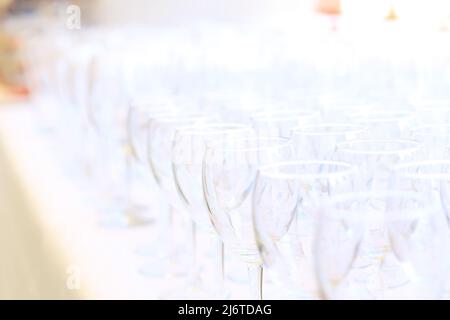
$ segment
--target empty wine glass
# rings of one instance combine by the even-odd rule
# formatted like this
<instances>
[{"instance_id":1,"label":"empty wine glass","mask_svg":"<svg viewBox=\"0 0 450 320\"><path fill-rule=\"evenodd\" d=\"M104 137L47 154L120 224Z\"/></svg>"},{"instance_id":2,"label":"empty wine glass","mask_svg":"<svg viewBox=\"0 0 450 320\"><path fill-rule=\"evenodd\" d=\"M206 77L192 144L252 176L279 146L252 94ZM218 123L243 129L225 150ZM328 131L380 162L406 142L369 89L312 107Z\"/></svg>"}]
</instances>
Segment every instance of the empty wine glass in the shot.
<instances>
[{"instance_id":1,"label":"empty wine glass","mask_svg":"<svg viewBox=\"0 0 450 320\"><path fill-rule=\"evenodd\" d=\"M427 161L409 162L403 163L396 166L392 179L392 186L397 189L429 195L433 203L440 205L442 214L442 225L450 226L450 161L446 160L425 160ZM449 295L450 283L448 283L446 289L447 289L446 298Z\"/></svg>"},{"instance_id":2,"label":"empty wine glass","mask_svg":"<svg viewBox=\"0 0 450 320\"><path fill-rule=\"evenodd\" d=\"M271 162L292 159L293 151L288 139L282 138L253 137L238 139L226 139L212 143L206 149L203 167L203 191L213 225L221 238L229 249L237 254L248 266L251 297L255 299L262 299L262 271L260 258L257 250L251 215L251 196L258 166Z\"/></svg>"},{"instance_id":3,"label":"empty wine glass","mask_svg":"<svg viewBox=\"0 0 450 320\"><path fill-rule=\"evenodd\" d=\"M127 143L129 150L127 154L127 178L124 187L127 191L127 199L130 207L136 207L139 211L143 211L153 220L159 218L154 216L153 212L161 210L161 204L155 201L153 197L158 192L156 183L148 169L146 144L149 121L151 118L175 115L181 111L177 107L176 100L169 98L155 99L150 102L133 102L129 104L126 124L127 128ZM147 256L152 256L155 252L154 244L148 243L137 247L136 253Z\"/></svg>"},{"instance_id":4,"label":"empty wine glass","mask_svg":"<svg viewBox=\"0 0 450 320\"><path fill-rule=\"evenodd\" d=\"M133 102L129 104L127 119L127 135L130 148L131 154L135 161L142 164L146 163L146 137L149 120L153 117L157 116L161 117L175 115L179 112L176 108L175 102L168 98L167 100L151 102L139 103Z\"/></svg>"},{"instance_id":5,"label":"empty wine glass","mask_svg":"<svg viewBox=\"0 0 450 320\"><path fill-rule=\"evenodd\" d=\"M360 125L340 123L325 123L323 124L309 125L293 128L291 139L298 159L302 159L309 160L313 159L322 160L330 160L334 153L338 144L347 141L361 139L365 137L368 132L368 128Z\"/></svg>"},{"instance_id":6,"label":"empty wine glass","mask_svg":"<svg viewBox=\"0 0 450 320\"><path fill-rule=\"evenodd\" d=\"M446 160L428 160L424 161L408 162L401 163L394 168L391 185L395 189L429 195L434 204L440 204L444 219L443 224L450 225L450 161Z\"/></svg>"},{"instance_id":7,"label":"empty wine glass","mask_svg":"<svg viewBox=\"0 0 450 320\"><path fill-rule=\"evenodd\" d=\"M418 119L422 125L449 123L450 121L450 99L446 98L436 98L432 99L413 99L412 104L415 108L417 115Z\"/></svg>"},{"instance_id":8,"label":"empty wine glass","mask_svg":"<svg viewBox=\"0 0 450 320\"><path fill-rule=\"evenodd\" d=\"M444 159L448 158L449 154L450 138L450 124L441 123L443 124L426 125L415 127L412 129L410 134L410 138L423 144L426 152L427 157L430 159Z\"/></svg>"},{"instance_id":9,"label":"empty wine glass","mask_svg":"<svg viewBox=\"0 0 450 320\"><path fill-rule=\"evenodd\" d=\"M202 189L202 165L206 147L218 141L227 140L242 139L255 136L253 130L249 127L245 125L236 123L219 123L215 124L203 124L195 126L188 126L177 129L174 136L172 154L172 168L175 182L181 198L192 214L192 218L200 228L211 231L212 226L211 221L206 209ZM192 185L200 187L199 190Z\"/></svg>"},{"instance_id":10,"label":"empty wine glass","mask_svg":"<svg viewBox=\"0 0 450 320\"><path fill-rule=\"evenodd\" d=\"M122 186L127 185L129 161L129 147L127 139L127 96L123 86L122 71L120 65L121 57L117 54L107 55L105 48L92 57L89 65L88 80L89 86L87 96L86 118L89 124L90 137L95 147L95 168L94 172L100 195L105 202L102 206L101 224L106 226L119 227L137 226L147 224L148 219L130 207L128 189Z\"/></svg>"},{"instance_id":11,"label":"empty wine glass","mask_svg":"<svg viewBox=\"0 0 450 320\"><path fill-rule=\"evenodd\" d=\"M189 217L185 214L186 208L179 195L173 174L172 165L172 149L176 130L182 127L212 123L217 120L215 115L190 114L189 110L185 110L184 114L166 115L154 115L149 119L147 129L147 162L152 176L156 183L158 193L168 208L167 212L160 215L160 251L167 252L173 266L171 273L178 275L186 275L187 270L190 282L193 279L192 268L186 269L179 259L193 260L186 257L192 255L192 250L186 250L186 244L192 243L184 241L188 237L190 224L186 224ZM146 273L145 269L141 270Z\"/></svg>"},{"instance_id":12,"label":"empty wine glass","mask_svg":"<svg viewBox=\"0 0 450 320\"><path fill-rule=\"evenodd\" d=\"M446 270L448 265L446 252L448 233L440 220L440 208L425 195L412 192L404 192L391 190L363 193L352 193L335 197L321 210L315 242L315 256L317 276L324 297L328 299L437 299L442 297L445 288ZM384 226L387 231L383 239L384 251L379 251L379 244L371 242L371 228L374 224ZM356 267L359 257L370 255L375 262L368 268Z\"/></svg>"},{"instance_id":13,"label":"empty wine glass","mask_svg":"<svg viewBox=\"0 0 450 320\"><path fill-rule=\"evenodd\" d=\"M288 297L307 299L317 299L319 296L314 275L313 242L318 210L322 203L331 196L341 193L353 191L355 186L354 182L357 172L350 164L339 162L318 160L275 163L260 167L257 177L253 194L253 216L258 248L266 266L273 268L281 284L288 289Z\"/></svg>"},{"instance_id":14,"label":"empty wine glass","mask_svg":"<svg viewBox=\"0 0 450 320\"><path fill-rule=\"evenodd\" d=\"M188 114L186 114L154 116L149 119L147 133L147 160L153 176L157 184L163 195L171 206L182 211L185 207L179 196L173 175L172 164L172 149L176 130L180 128L192 125L202 125L214 122L218 119L215 115Z\"/></svg>"},{"instance_id":15,"label":"empty wine glass","mask_svg":"<svg viewBox=\"0 0 450 320\"><path fill-rule=\"evenodd\" d=\"M174 179L180 198L186 207L192 220L193 260L192 266L194 278L193 285L201 287L198 260L198 233L202 231L209 234L209 238L214 245L212 254L215 262L212 281L217 285L211 285L212 289L208 291L213 294L223 294L223 252L223 243L218 237L211 223L202 190L202 165L206 147L209 143L224 139L239 138L244 138L253 134L252 129L242 124L230 123L218 123L216 124L208 124L184 127L177 129L174 138L172 150L172 167ZM203 273L203 279L207 276ZM202 257L204 262L206 257Z\"/></svg>"}]
</instances>

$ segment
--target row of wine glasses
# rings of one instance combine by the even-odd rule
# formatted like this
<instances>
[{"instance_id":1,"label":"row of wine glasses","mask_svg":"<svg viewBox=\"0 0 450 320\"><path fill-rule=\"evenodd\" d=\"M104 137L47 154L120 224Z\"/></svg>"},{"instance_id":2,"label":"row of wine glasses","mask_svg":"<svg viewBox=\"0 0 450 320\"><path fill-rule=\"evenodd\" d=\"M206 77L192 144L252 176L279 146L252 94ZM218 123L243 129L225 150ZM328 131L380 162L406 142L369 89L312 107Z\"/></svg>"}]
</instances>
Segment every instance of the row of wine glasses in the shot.
<instances>
[{"instance_id":1,"label":"row of wine glasses","mask_svg":"<svg viewBox=\"0 0 450 320\"><path fill-rule=\"evenodd\" d=\"M270 81L272 67L262 70L264 55L255 70L233 70L237 67L206 60L211 35L201 36L202 57L207 61L202 64L192 52L194 45L173 31L155 31L127 40L127 32L96 30L75 39L65 39L46 49L62 59L57 63L48 63L56 73L45 75L45 60L32 69L54 102L47 112L54 115L56 145L71 151L66 160L75 154L87 169L78 179L91 190L102 228L128 228L149 227L149 235L135 251L147 261L138 271L145 277L163 279L166 286L159 288L161 298L230 298L243 296L241 286L247 283L250 298L347 299L444 298L448 290L448 209L450 98L387 97L383 91L378 99L336 95L319 86L296 89L292 83L284 91L279 89L286 81L277 72L273 83L278 91L268 94L263 90ZM237 91L207 90L216 79ZM240 91L235 76L253 83ZM70 51L79 44L85 49L81 58ZM309 61L300 59L299 70L310 70ZM148 48L142 42L150 36L157 38ZM282 74L294 81L291 70ZM179 48L186 49L186 57L180 57ZM260 76L264 83L249 81ZM313 72L305 72L314 81Z\"/></svg>"},{"instance_id":2,"label":"row of wine glasses","mask_svg":"<svg viewBox=\"0 0 450 320\"><path fill-rule=\"evenodd\" d=\"M262 298L263 265L274 265L294 296L304 298L318 298L326 292L318 287L317 274L321 259L315 253L319 245L320 229L327 219L322 217L323 203L341 194L355 194L357 204L363 201L382 203L388 200L389 206L373 207L375 218L360 217L358 235L353 244L345 244L352 261L341 258L348 268L355 268L356 286L363 286L337 296L348 298L389 298L410 291L402 287L411 280L406 278L397 250L390 222L383 214L398 214L414 221L400 205L390 211L391 196L406 197L405 201L424 206L431 195L431 188L415 194L416 188L402 191L400 167L429 161L424 145L414 139L398 138L373 139L369 128L361 124L302 124L303 115L296 110L263 110L267 117L266 127L274 131L261 131L261 122L255 124L252 119L247 123L226 123L215 115L189 115L187 111L177 112L175 107L170 114L154 114L142 128L147 132L147 147L149 166L157 183L167 198L167 202L181 211L186 210L192 220L194 247L197 227L219 237L218 254L223 257L223 245L249 265L249 281L253 298ZM445 251L446 229L442 208L426 208L425 223L436 223L430 227L437 237L435 244ZM446 255L437 248L440 256L406 263L421 263L445 259ZM380 272L378 281L388 281L388 289L382 287L385 282L372 282L371 273ZM332 145L328 150L324 147L318 152L314 150L320 140ZM386 130L386 122L383 118L378 129L374 120L372 130ZM286 128L286 123L292 124L288 137L277 129ZM408 230L409 219L405 224L406 232L415 233L415 228ZM194 251L193 274L195 280L196 255ZM445 276L443 265L439 263L440 275ZM390 293L390 286L399 286L399 290ZM398 123L389 119L394 129L399 128ZM365 287L376 284L378 292ZM411 250L420 250L421 243L406 244L419 246ZM342 232L357 232L349 227ZM345 220L340 228L347 228ZM431 241L435 240L426 238L418 240ZM223 260L215 266L223 266ZM362 251L357 257L355 250ZM310 122L320 121L318 117Z\"/></svg>"}]
</instances>

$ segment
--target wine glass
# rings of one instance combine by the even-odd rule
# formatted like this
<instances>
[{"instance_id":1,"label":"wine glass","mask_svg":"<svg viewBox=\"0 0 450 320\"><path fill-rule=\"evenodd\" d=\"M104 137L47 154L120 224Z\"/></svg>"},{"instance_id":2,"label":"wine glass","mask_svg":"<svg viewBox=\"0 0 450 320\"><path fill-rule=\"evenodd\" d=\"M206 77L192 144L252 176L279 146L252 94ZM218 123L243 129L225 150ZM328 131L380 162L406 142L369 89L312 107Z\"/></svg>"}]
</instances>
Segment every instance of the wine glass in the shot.
<instances>
[{"instance_id":1,"label":"wine glass","mask_svg":"<svg viewBox=\"0 0 450 320\"><path fill-rule=\"evenodd\" d=\"M424 161L406 162L398 164L394 169L391 181L392 187L393 188L406 191L415 192L428 195L433 201L433 203L440 204L442 211L444 220L443 225L449 225L450 221L450 160L426 160Z\"/></svg>"},{"instance_id":2,"label":"wine glass","mask_svg":"<svg viewBox=\"0 0 450 320\"><path fill-rule=\"evenodd\" d=\"M331 160L338 144L347 141L361 139L365 137L368 133L368 128L361 125L338 123L320 123L322 124L300 126L293 129L291 139L296 153L297 159L308 160L314 159L321 160Z\"/></svg>"},{"instance_id":3,"label":"wine glass","mask_svg":"<svg viewBox=\"0 0 450 320\"><path fill-rule=\"evenodd\" d=\"M293 149L288 139L279 137L275 138L253 137L238 139L226 139L212 143L206 148L202 172L203 190L212 223L227 248L236 253L248 266L250 285L250 291L252 299L262 299L262 267L255 240L251 212L251 196L258 166L270 162L288 160L293 157Z\"/></svg>"},{"instance_id":4,"label":"wine glass","mask_svg":"<svg viewBox=\"0 0 450 320\"><path fill-rule=\"evenodd\" d=\"M393 190L385 191L380 190L375 192L359 193L350 193L332 198L321 210L315 242L315 256L317 277L324 298L331 299L437 299L442 297L445 286L447 263L448 258L446 254L448 233L440 221L441 209L432 202L428 196L414 192L405 192ZM384 251L379 250L380 243L371 242L371 228L373 224L382 225L388 231L382 240ZM362 256L370 256L376 262L368 268L357 268L357 261Z\"/></svg>"},{"instance_id":5,"label":"wine glass","mask_svg":"<svg viewBox=\"0 0 450 320\"><path fill-rule=\"evenodd\" d=\"M59 58L53 63L53 67L49 72L55 85L53 89L58 98L58 107L61 118L57 120L60 132L59 142L67 149L63 151L63 155L74 160L69 162L73 167L68 168L75 178L84 177L82 178L91 177L93 172L89 155L89 142L91 142L87 123L87 112L88 70L88 66L94 51L86 44L79 41L65 39L64 44L57 42L61 50ZM76 45L79 49L75 55L72 51Z\"/></svg>"},{"instance_id":6,"label":"wine glass","mask_svg":"<svg viewBox=\"0 0 450 320\"><path fill-rule=\"evenodd\" d=\"M259 251L266 266L274 270L282 286L288 290L288 298L317 299L319 295L315 279L313 253L314 234L318 210L322 202L336 194L353 191L355 186L354 182L357 172L350 164L340 162L319 160L274 163L260 167L257 177L253 194L253 216L258 247Z\"/></svg>"},{"instance_id":7,"label":"wine glass","mask_svg":"<svg viewBox=\"0 0 450 320\"><path fill-rule=\"evenodd\" d=\"M149 206L152 206L153 211L160 211L160 203L156 201L150 196L157 194L157 187L156 183L148 169L146 145L147 135L147 131L150 119L158 117L162 117L179 114L180 111L175 99L167 98L152 99L151 102L132 102L129 104L126 122L127 143L129 150L127 154L127 175L126 183L124 187L127 191L127 199L130 207L136 207L139 211L143 211L153 219L159 218L150 213ZM150 256L154 255L155 251L154 245L148 243L138 247L136 251L139 255Z\"/></svg>"},{"instance_id":8,"label":"wine glass","mask_svg":"<svg viewBox=\"0 0 450 320\"><path fill-rule=\"evenodd\" d=\"M179 195L173 174L172 165L172 150L175 134L177 129L191 125L196 126L215 122L218 118L214 115L206 115L191 113L186 110L180 114L168 115L157 115L151 116L148 122L146 137L147 138L146 145L147 163L151 174L157 186L157 190L161 200L168 206L167 212L160 215L160 224L159 228L161 238L159 244L159 251L168 252L169 262L174 267L169 270L172 275L185 276L188 270L190 282L193 279L192 268L186 269L179 259L185 259L191 261L192 250L186 250L186 244L191 243L185 241L188 236L190 224L188 223L189 217L185 214L186 208ZM154 270L148 273L145 268L143 272L150 275L154 274Z\"/></svg>"},{"instance_id":9,"label":"wine glass","mask_svg":"<svg viewBox=\"0 0 450 320\"><path fill-rule=\"evenodd\" d=\"M185 208L183 203L180 199L176 187L171 163L172 157L172 149L176 130L183 127L194 125L202 125L215 122L219 119L214 115L209 115L182 113L184 114L155 116L148 120L147 135L147 160L151 173L163 195L171 206L179 210L183 210Z\"/></svg>"},{"instance_id":10,"label":"wine glass","mask_svg":"<svg viewBox=\"0 0 450 320\"><path fill-rule=\"evenodd\" d=\"M136 162L142 164L146 163L146 138L147 128L149 121L152 117L161 117L175 115L181 111L176 108L175 101L168 98L150 102L130 102L127 115L127 132L128 142L130 146L131 155Z\"/></svg>"},{"instance_id":11,"label":"wine glass","mask_svg":"<svg viewBox=\"0 0 450 320\"><path fill-rule=\"evenodd\" d=\"M439 124L446 123L450 122L450 98L433 98L431 99L413 99L412 104L416 111L418 119L421 125Z\"/></svg>"},{"instance_id":12,"label":"wine glass","mask_svg":"<svg viewBox=\"0 0 450 320\"><path fill-rule=\"evenodd\" d=\"M396 140L379 140L369 139L367 140L357 140L345 142L338 145L335 155L335 159L353 164L357 169L359 174L357 178L358 190L363 191L388 190L391 186L391 179L393 170L396 165L401 162L418 160L424 157L423 145L415 141L398 139ZM369 244L363 243L361 251L368 251L376 246L381 253L384 249L384 239L388 231L383 224L373 223L370 227L370 233ZM356 266L366 270L378 262L372 260L371 255L364 255L359 258Z\"/></svg>"},{"instance_id":13,"label":"wine glass","mask_svg":"<svg viewBox=\"0 0 450 320\"><path fill-rule=\"evenodd\" d=\"M410 138L423 144L429 159L444 159L449 156L448 151L450 144L450 123L441 123L443 124L422 125L411 129Z\"/></svg>"},{"instance_id":14,"label":"wine glass","mask_svg":"<svg viewBox=\"0 0 450 320\"><path fill-rule=\"evenodd\" d=\"M121 56L117 54L106 54L109 44L107 40L102 51L97 52L91 59L88 70L87 106L86 111L90 138L95 148L95 156L93 160L95 164L94 176L101 198L105 201L101 205L102 216L100 222L103 226L119 228L146 225L150 220L139 210L130 206L130 199L128 185L130 149L127 137L127 124L128 98L123 83L123 71L121 65Z\"/></svg>"},{"instance_id":15,"label":"wine glass","mask_svg":"<svg viewBox=\"0 0 450 320\"><path fill-rule=\"evenodd\" d=\"M449 227L450 225L450 177L449 173L450 167L450 161L446 160L427 160L423 161L409 162L402 163L395 167L395 170L392 179L392 184L394 188L429 195L432 202L440 206L442 214L442 225ZM448 292L450 284L448 283L446 296L448 297Z\"/></svg>"},{"instance_id":16,"label":"wine glass","mask_svg":"<svg viewBox=\"0 0 450 320\"><path fill-rule=\"evenodd\" d=\"M237 123L217 123L183 127L177 129L174 138L172 149L172 167L175 184L180 198L189 212L192 223L193 257L193 263L192 263L194 279L193 286L201 286L200 278L205 279L205 274L200 275L199 273L198 242L199 232L204 232L209 234L208 238L214 245L212 254L216 263L215 270L213 270L212 282L217 284L211 293L222 295L223 283L223 249L223 243L218 237L211 223L208 213L208 209L204 200L202 189L202 166L206 145L212 142L225 139L238 138L244 138L253 134L252 130L247 126ZM204 261L206 257L202 257Z\"/></svg>"}]
</instances>

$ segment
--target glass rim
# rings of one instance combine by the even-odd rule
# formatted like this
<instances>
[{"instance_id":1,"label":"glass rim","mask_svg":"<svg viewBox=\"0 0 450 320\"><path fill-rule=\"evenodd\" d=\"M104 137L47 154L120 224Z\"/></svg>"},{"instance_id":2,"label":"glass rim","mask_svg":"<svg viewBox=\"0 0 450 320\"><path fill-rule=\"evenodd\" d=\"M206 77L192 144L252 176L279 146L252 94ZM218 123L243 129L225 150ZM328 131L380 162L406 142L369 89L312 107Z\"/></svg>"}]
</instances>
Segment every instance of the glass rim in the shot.
<instances>
[{"instance_id":1,"label":"glass rim","mask_svg":"<svg viewBox=\"0 0 450 320\"><path fill-rule=\"evenodd\" d=\"M349 209L344 209L336 208L336 205L345 203L353 200L356 202L360 202L366 200L384 200L390 198L414 199L421 202L421 208L409 208L390 210L383 210L379 212L383 215L383 220L393 221L400 220L402 216L406 216L409 218L416 218L425 214L428 215L432 212L439 210L439 206L432 201L430 201L430 197L427 195L412 191L392 190L374 190L376 191L356 192L346 192L326 199L320 209L325 212L324 217L332 219L342 217L343 219L360 220L366 220L366 215L361 215L361 211L357 210L353 215L349 216ZM374 220L380 220L376 217L370 217ZM392 211L400 214L392 215Z\"/></svg>"},{"instance_id":2,"label":"glass rim","mask_svg":"<svg viewBox=\"0 0 450 320\"><path fill-rule=\"evenodd\" d=\"M421 113L425 112L429 113L444 112L450 112L450 101L446 103L448 104L433 104L429 105L417 106L415 108L416 112L421 112Z\"/></svg>"},{"instance_id":3,"label":"glass rim","mask_svg":"<svg viewBox=\"0 0 450 320\"><path fill-rule=\"evenodd\" d=\"M335 105L340 106L350 105L351 107L354 106L368 106L375 107L375 104L373 100L365 98L363 99L357 98L356 100L355 98L348 95L344 96L339 96L331 94L327 94L319 96L319 101L325 106L331 106Z\"/></svg>"},{"instance_id":4,"label":"glass rim","mask_svg":"<svg viewBox=\"0 0 450 320\"><path fill-rule=\"evenodd\" d=\"M231 122L229 123L213 123L197 125L189 125L177 128L175 133L178 135L183 134L195 136L196 135L213 134L217 134L229 132L229 131L234 132L254 132L250 126L240 123L235 123Z\"/></svg>"},{"instance_id":5,"label":"glass rim","mask_svg":"<svg viewBox=\"0 0 450 320\"><path fill-rule=\"evenodd\" d=\"M287 161L279 162L263 165L258 168L258 176L262 176L277 179L291 180L304 179L334 178L337 178L357 173L356 167L349 163L340 161L316 160L307 160L305 161ZM332 172L312 173L304 172L306 173L287 173L273 172L275 168L294 166L300 166L302 165L333 165L340 166L345 169L337 171Z\"/></svg>"},{"instance_id":6,"label":"glass rim","mask_svg":"<svg viewBox=\"0 0 450 320\"><path fill-rule=\"evenodd\" d=\"M326 103L321 105L321 109L323 113L328 113L332 111L346 111L350 113L351 114L357 114L358 111L364 110L367 112L372 112L377 107L373 104L367 103L354 103L330 104Z\"/></svg>"},{"instance_id":7,"label":"glass rim","mask_svg":"<svg viewBox=\"0 0 450 320\"><path fill-rule=\"evenodd\" d=\"M249 117L255 122L267 122L288 121L286 120L296 121L299 119L308 118L312 118L320 115L320 112L316 110L296 110L283 109L279 110L266 110L254 113Z\"/></svg>"},{"instance_id":8,"label":"glass rim","mask_svg":"<svg viewBox=\"0 0 450 320\"><path fill-rule=\"evenodd\" d=\"M242 138L220 139L220 140L209 143L206 147L207 150L230 151L252 151L263 150L278 149L286 147L291 147L291 142L289 138L281 137L259 137L255 135L250 136L252 137ZM227 146L223 147L218 147L217 145L224 142L231 141L251 141L249 140L256 141L270 141L279 142L278 144L262 147L255 146L247 147L231 147Z\"/></svg>"},{"instance_id":9,"label":"glass rim","mask_svg":"<svg viewBox=\"0 0 450 320\"><path fill-rule=\"evenodd\" d=\"M423 144L414 140L404 139L359 139L355 140L347 141L337 144L336 149L337 152L345 152L353 154L372 155L378 155L380 154L387 155L418 151L423 147ZM388 143L409 144L409 147L396 148L393 150L369 150L365 149L361 150L356 150L351 148L351 144L366 144L375 143Z\"/></svg>"},{"instance_id":10,"label":"glass rim","mask_svg":"<svg viewBox=\"0 0 450 320\"><path fill-rule=\"evenodd\" d=\"M370 129L363 125L356 124L352 123L324 123L320 124L311 124L294 127L292 130L292 135L297 135L320 136L325 136L341 134L354 133L362 133L366 132ZM340 128L338 127L345 128L352 128L351 130L321 131L317 130L317 131L312 130L308 132L308 129L329 128Z\"/></svg>"},{"instance_id":11,"label":"glass rim","mask_svg":"<svg viewBox=\"0 0 450 320\"><path fill-rule=\"evenodd\" d=\"M414 112L408 110L404 110L400 109L401 110L386 110L382 111L378 110L371 110L365 114L363 113L354 112L352 115L352 118L363 123L392 122L399 121L408 119L412 119L415 117ZM383 117L384 114L387 117Z\"/></svg>"},{"instance_id":12,"label":"glass rim","mask_svg":"<svg viewBox=\"0 0 450 320\"><path fill-rule=\"evenodd\" d=\"M291 115L293 116L272 117L253 118L252 121L255 123L269 123L288 122L297 122L301 121L305 119L312 119L316 116L314 115L300 116Z\"/></svg>"},{"instance_id":13,"label":"glass rim","mask_svg":"<svg viewBox=\"0 0 450 320\"><path fill-rule=\"evenodd\" d=\"M411 172L402 171L409 168L423 168L430 167L436 165L441 165L448 164L450 168L450 160L441 159L443 160L431 160L408 162L402 163L397 165L393 167L394 173L406 178L412 178L426 180L450 180L450 173L433 173Z\"/></svg>"},{"instance_id":14,"label":"glass rim","mask_svg":"<svg viewBox=\"0 0 450 320\"><path fill-rule=\"evenodd\" d=\"M410 130L412 134L416 134L424 136L434 136L449 135L450 132L450 123L437 123L433 124L423 125L415 127L414 127ZM432 129L437 129L438 128L448 128L449 132L438 132L434 130ZM431 129L433 130L427 131L429 132L420 130L425 130L427 129ZM450 106L449 109L450 111Z\"/></svg>"},{"instance_id":15,"label":"glass rim","mask_svg":"<svg viewBox=\"0 0 450 320\"><path fill-rule=\"evenodd\" d=\"M219 116L215 114L211 115L195 114L161 114L159 115L155 115L155 117L149 119L149 122L170 123L180 123L185 122L187 123L191 120L195 121L196 120L206 119L205 120L211 119L215 119Z\"/></svg>"},{"instance_id":16,"label":"glass rim","mask_svg":"<svg viewBox=\"0 0 450 320\"><path fill-rule=\"evenodd\" d=\"M428 109L441 108L445 109L450 108L450 97L438 97L436 98L413 98L410 100L412 105L417 108L426 108Z\"/></svg>"}]
</instances>

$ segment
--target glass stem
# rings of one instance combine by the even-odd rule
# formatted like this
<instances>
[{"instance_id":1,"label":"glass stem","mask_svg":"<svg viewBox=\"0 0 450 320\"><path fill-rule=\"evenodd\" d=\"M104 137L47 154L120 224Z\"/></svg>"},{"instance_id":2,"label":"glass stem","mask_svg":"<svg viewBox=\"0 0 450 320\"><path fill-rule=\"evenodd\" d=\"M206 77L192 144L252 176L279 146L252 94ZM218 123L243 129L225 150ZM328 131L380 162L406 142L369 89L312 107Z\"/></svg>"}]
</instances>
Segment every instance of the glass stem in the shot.
<instances>
[{"instance_id":1,"label":"glass stem","mask_svg":"<svg viewBox=\"0 0 450 320\"><path fill-rule=\"evenodd\" d=\"M199 276L198 247L198 240L197 227L194 221L191 220L191 231L192 253L192 257L191 264L192 266L190 278L191 278L191 285L198 288L200 280Z\"/></svg>"},{"instance_id":2,"label":"glass stem","mask_svg":"<svg viewBox=\"0 0 450 320\"><path fill-rule=\"evenodd\" d=\"M219 252L219 276L220 274L219 281L219 286L220 292L223 292L224 286L225 277L224 254L224 245L223 241L219 238L218 237L219 247L220 245Z\"/></svg>"},{"instance_id":3,"label":"glass stem","mask_svg":"<svg viewBox=\"0 0 450 320\"><path fill-rule=\"evenodd\" d=\"M133 160L130 154L126 151L125 152L125 174L124 181L125 185L124 187L125 191L124 198L125 196L124 203L125 211L127 214L131 214L132 201L131 199L133 183L134 174L133 169L133 164L132 162Z\"/></svg>"},{"instance_id":4,"label":"glass stem","mask_svg":"<svg viewBox=\"0 0 450 320\"><path fill-rule=\"evenodd\" d=\"M176 243L176 238L174 230L174 220L175 210L173 206L169 205L168 212L168 213L163 222L164 224L163 228L165 235L163 235L167 238L168 236L169 251L169 255L173 260L175 256L177 244Z\"/></svg>"},{"instance_id":5,"label":"glass stem","mask_svg":"<svg viewBox=\"0 0 450 320\"><path fill-rule=\"evenodd\" d=\"M250 291L251 299L256 300L262 300L262 295L263 273L263 269L261 265L253 264L248 264L248 272L250 287Z\"/></svg>"},{"instance_id":6,"label":"glass stem","mask_svg":"<svg viewBox=\"0 0 450 320\"><path fill-rule=\"evenodd\" d=\"M225 277L224 260L224 244L222 240L216 235L211 235L211 247L212 251L211 254L213 262L212 266L210 283L213 288L213 294L219 298L223 299L225 295L224 292L224 281Z\"/></svg>"},{"instance_id":7,"label":"glass stem","mask_svg":"<svg viewBox=\"0 0 450 320\"><path fill-rule=\"evenodd\" d=\"M175 241L175 237L172 224L173 210L172 206L168 205L165 209L166 213L162 214L158 223L157 234L157 241L162 244L157 247L159 248L158 253L160 257L167 258L172 262L174 262L175 250L176 246Z\"/></svg>"}]
</instances>

